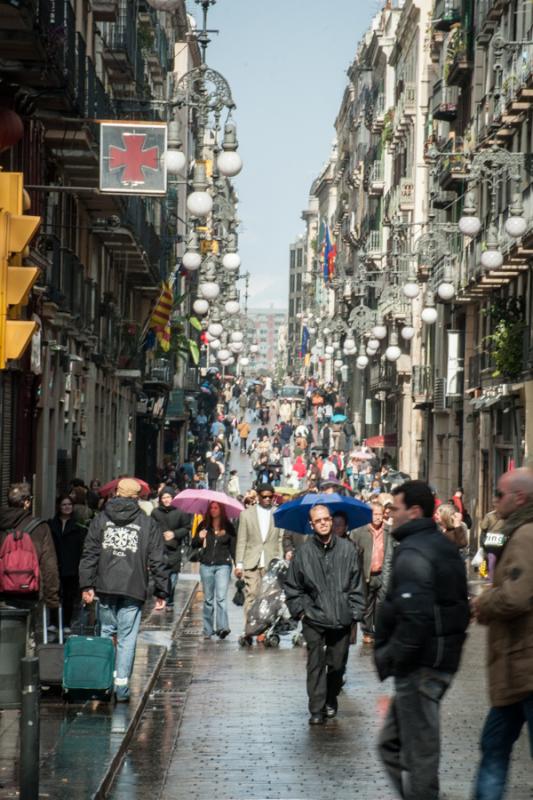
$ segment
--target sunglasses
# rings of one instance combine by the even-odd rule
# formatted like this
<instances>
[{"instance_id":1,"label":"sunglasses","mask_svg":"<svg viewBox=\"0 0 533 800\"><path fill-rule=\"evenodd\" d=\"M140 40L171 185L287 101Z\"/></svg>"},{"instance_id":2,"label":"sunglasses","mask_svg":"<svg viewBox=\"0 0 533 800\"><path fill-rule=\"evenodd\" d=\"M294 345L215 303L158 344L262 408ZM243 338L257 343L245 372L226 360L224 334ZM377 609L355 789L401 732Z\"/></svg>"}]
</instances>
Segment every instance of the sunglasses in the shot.
<instances>
[{"instance_id":1,"label":"sunglasses","mask_svg":"<svg viewBox=\"0 0 533 800\"><path fill-rule=\"evenodd\" d=\"M273 497L273 495L271 494L261 494L258 496L262 499L272 499Z\"/></svg>"}]
</instances>

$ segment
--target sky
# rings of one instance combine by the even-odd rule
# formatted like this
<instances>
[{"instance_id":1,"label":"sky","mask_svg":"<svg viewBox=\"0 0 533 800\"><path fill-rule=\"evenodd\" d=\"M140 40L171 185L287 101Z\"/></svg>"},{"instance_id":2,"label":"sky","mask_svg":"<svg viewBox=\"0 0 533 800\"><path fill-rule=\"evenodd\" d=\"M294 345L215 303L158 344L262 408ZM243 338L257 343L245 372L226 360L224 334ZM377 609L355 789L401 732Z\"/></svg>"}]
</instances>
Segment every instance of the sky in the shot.
<instances>
[{"instance_id":1,"label":"sky","mask_svg":"<svg viewBox=\"0 0 533 800\"><path fill-rule=\"evenodd\" d=\"M207 56L208 65L223 74L230 84L237 107L233 117L238 127L239 151L244 163L243 172L234 180L239 198L241 272L251 273L249 307L288 307L288 280L289 246L304 229L301 213L306 206L311 185L328 157L335 133L333 127L347 81L346 72L355 55L358 42L381 4L376 0L218 0L209 13L208 27L221 31L212 37ZM200 21L200 7L188 0L188 10Z\"/></svg>"}]
</instances>

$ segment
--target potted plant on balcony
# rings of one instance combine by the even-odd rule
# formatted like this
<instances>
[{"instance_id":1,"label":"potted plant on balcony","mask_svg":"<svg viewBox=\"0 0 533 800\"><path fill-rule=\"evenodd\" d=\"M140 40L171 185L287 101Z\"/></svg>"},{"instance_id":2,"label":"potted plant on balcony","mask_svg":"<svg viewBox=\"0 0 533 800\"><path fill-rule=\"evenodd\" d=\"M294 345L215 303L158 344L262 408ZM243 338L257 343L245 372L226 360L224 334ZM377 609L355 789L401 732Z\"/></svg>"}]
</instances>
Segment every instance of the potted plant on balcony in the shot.
<instances>
[{"instance_id":1,"label":"potted plant on balcony","mask_svg":"<svg viewBox=\"0 0 533 800\"><path fill-rule=\"evenodd\" d=\"M498 298L483 312L489 315L492 323L492 332L483 340L489 347L491 359L494 366L492 377L496 378L517 379L524 369L523 360L523 342L526 325L524 318L524 303L522 298Z\"/></svg>"}]
</instances>

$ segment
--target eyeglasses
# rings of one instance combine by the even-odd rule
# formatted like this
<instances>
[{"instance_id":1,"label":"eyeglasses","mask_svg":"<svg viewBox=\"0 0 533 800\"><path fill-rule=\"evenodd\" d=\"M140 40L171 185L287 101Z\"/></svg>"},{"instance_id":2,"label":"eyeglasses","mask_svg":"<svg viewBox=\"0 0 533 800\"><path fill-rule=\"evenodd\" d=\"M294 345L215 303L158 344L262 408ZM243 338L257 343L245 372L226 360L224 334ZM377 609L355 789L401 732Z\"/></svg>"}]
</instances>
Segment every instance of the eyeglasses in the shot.
<instances>
[{"instance_id":1,"label":"eyeglasses","mask_svg":"<svg viewBox=\"0 0 533 800\"><path fill-rule=\"evenodd\" d=\"M316 518L312 521L313 525L327 524L328 523L332 520L332 516L326 516L328 517Z\"/></svg>"}]
</instances>

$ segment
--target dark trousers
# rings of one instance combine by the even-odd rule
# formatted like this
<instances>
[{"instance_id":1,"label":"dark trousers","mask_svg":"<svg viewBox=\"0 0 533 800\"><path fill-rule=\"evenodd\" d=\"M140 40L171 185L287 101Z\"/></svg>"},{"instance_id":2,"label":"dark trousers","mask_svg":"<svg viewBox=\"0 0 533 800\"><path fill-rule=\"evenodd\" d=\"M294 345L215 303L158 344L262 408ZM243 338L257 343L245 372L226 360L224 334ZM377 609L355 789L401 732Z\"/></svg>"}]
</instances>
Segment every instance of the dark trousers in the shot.
<instances>
[{"instance_id":1,"label":"dark trousers","mask_svg":"<svg viewBox=\"0 0 533 800\"><path fill-rule=\"evenodd\" d=\"M524 723L528 725L531 754L533 758L533 692L526 698L520 702L506 706L490 708L482 733L481 742L482 757L476 780L474 800L500 800L504 797L512 750L522 730Z\"/></svg>"},{"instance_id":2,"label":"dark trousers","mask_svg":"<svg viewBox=\"0 0 533 800\"><path fill-rule=\"evenodd\" d=\"M70 627L73 615L74 608L79 606L81 601L81 596L78 576L61 576L61 589L63 612L63 623L65 627Z\"/></svg>"},{"instance_id":3,"label":"dark trousers","mask_svg":"<svg viewBox=\"0 0 533 800\"><path fill-rule=\"evenodd\" d=\"M379 753L398 795L406 800L439 800L440 720L440 702L451 682L452 675L427 668L419 668L405 677L395 678L396 693L391 702L387 716L378 741Z\"/></svg>"},{"instance_id":4,"label":"dark trousers","mask_svg":"<svg viewBox=\"0 0 533 800\"><path fill-rule=\"evenodd\" d=\"M367 589L366 604L362 626L364 634L373 636L375 632L375 626L377 610L378 595L382 585L382 577L380 572L379 574L371 575L367 584Z\"/></svg>"},{"instance_id":5,"label":"dark trousers","mask_svg":"<svg viewBox=\"0 0 533 800\"><path fill-rule=\"evenodd\" d=\"M307 689L309 701L309 710L311 714L321 714L325 705L337 708L337 697L342 687L342 682L350 640L351 626L340 629L327 629L312 625L304 620L302 627L303 636L307 644Z\"/></svg>"}]
</instances>

